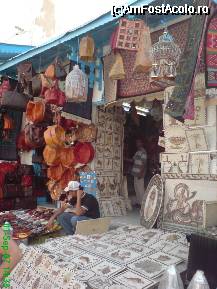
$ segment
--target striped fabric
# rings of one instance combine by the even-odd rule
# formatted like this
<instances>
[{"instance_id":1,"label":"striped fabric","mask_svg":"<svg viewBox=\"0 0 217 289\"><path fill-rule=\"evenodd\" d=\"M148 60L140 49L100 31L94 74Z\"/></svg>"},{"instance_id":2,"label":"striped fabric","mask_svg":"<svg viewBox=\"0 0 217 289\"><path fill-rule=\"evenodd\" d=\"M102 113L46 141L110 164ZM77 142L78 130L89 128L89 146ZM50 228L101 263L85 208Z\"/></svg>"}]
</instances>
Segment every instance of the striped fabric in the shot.
<instances>
[{"instance_id":1,"label":"striped fabric","mask_svg":"<svg viewBox=\"0 0 217 289\"><path fill-rule=\"evenodd\" d=\"M147 168L146 169L147 158L147 154L145 150L146 149L141 149L137 151L133 158L134 162L132 170L132 175L136 177L140 175L141 171L141 170L145 164L145 169L144 173L145 173Z\"/></svg>"}]
</instances>

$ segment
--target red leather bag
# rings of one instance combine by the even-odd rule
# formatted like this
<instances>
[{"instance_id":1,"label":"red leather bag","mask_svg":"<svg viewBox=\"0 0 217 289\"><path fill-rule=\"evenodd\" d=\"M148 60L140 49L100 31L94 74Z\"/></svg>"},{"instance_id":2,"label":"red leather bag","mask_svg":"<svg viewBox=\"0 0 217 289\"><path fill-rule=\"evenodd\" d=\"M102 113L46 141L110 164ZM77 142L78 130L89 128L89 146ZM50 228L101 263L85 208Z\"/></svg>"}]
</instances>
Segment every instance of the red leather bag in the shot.
<instances>
[{"instance_id":1,"label":"red leather bag","mask_svg":"<svg viewBox=\"0 0 217 289\"><path fill-rule=\"evenodd\" d=\"M59 90L56 84L55 86L48 89L46 91L44 95L45 95L45 99L46 103L58 105L59 97Z\"/></svg>"},{"instance_id":2,"label":"red leather bag","mask_svg":"<svg viewBox=\"0 0 217 289\"><path fill-rule=\"evenodd\" d=\"M17 139L17 147L19 150L26 151L30 151L31 149L32 148L28 146L25 141L25 133L23 130L19 135Z\"/></svg>"},{"instance_id":3,"label":"red leather bag","mask_svg":"<svg viewBox=\"0 0 217 289\"><path fill-rule=\"evenodd\" d=\"M23 187L28 187L32 186L32 181L33 183L32 176L28 175L24 175L23 177L22 175L22 179L21 183Z\"/></svg>"},{"instance_id":4,"label":"red leather bag","mask_svg":"<svg viewBox=\"0 0 217 289\"><path fill-rule=\"evenodd\" d=\"M3 80L2 84L0 86L0 98L1 98L3 93L10 90L10 85L9 80Z\"/></svg>"}]
</instances>

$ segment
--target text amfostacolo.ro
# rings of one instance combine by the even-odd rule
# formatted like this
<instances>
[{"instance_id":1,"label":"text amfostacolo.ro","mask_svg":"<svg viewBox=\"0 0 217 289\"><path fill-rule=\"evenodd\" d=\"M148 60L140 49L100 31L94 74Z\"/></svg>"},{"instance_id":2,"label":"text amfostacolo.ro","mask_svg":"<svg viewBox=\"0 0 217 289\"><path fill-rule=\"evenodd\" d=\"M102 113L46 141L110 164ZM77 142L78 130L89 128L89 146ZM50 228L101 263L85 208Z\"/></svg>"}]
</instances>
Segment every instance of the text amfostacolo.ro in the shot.
<instances>
[{"instance_id":1,"label":"text amfostacolo.ro","mask_svg":"<svg viewBox=\"0 0 217 289\"><path fill-rule=\"evenodd\" d=\"M191 5L186 4L177 6L179 5L161 4L163 5L152 6L154 5L133 6L123 5L125 6L113 6L111 12L113 16L113 17L120 16L124 16L128 14L131 15L143 15L147 14L154 15L170 15L168 14L175 15L203 15L201 14L209 15L210 13L210 8L207 6L199 6L195 7Z\"/></svg>"}]
</instances>

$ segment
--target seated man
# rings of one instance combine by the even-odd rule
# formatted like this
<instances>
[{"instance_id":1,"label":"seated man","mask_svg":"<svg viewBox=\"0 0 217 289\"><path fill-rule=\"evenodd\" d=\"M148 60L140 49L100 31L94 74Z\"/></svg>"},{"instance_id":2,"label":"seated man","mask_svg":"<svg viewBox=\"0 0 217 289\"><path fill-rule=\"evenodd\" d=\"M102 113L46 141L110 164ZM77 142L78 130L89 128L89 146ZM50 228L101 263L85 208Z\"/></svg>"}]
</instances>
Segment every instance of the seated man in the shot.
<instances>
[{"instance_id":1,"label":"seated man","mask_svg":"<svg viewBox=\"0 0 217 289\"><path fill-rule=\"evenodd\" d=\"M66 234L74 234L75 232L77 221L81 221L91 219L95 219L100 217L99 206L97 201L95 197L91 195L84 192L81 187L79 182L75 181L70 181L64 191L68 196L68 201L64 201L61 208L57 209L54 214L50 219L47 226L48 228L52 226L53 223L56 218L59 223L63 228Z\"/></svg>"}]
</instances>

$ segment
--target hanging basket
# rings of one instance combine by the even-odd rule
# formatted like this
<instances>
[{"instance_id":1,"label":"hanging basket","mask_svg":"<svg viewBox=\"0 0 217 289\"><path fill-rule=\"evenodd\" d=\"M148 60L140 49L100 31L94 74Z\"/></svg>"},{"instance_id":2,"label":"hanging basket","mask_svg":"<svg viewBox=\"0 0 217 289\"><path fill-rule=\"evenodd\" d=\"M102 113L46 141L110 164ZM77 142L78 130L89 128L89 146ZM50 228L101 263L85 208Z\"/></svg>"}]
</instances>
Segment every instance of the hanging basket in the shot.
<instances>
[{"instance_id":1,"label":"hanging basket","mask_svg":"<svg viewBox=\"0 0 217 289\"><path fill-rule=\"evenodd\" d=\"M149 27L145 26L141 33L140 43L139 44L139 48L136 54L136 59L134 67L134 72L137 73L145 73L149 72L152 67L153 61L152 50L151 37Z\"/></svg>"},{"instance_id":2,"label":"hanging basket","mask_svg":"<svg viewBox=\"0 0 217 289\"><path fill-rule=\"evenodd\" d=\"M79 56L82 61L93 61L94 59L94 52L95 46L93 38L89 36L86 36L81 39L79 47Z\"/></svg>"},{"instance_id":3,"label":"hanging basket","mask_svg":"<svg viewBox=\"0 0 217 289\"><path fill-rule=\"evenodd\" d=\"M126 74L125 73L123 61L122 57L120 53L117 53L115 56L115 63L113 65L109 74L110 79L113 80L119 80L124 79Z\"/></svg>"},{"instance_id":4,"label":"hanging basket","mask_svg":"<svg viewBox=\"0 0 217 289\"><path fill-rule=\"evenodd\" d=\"M65 89L66 101L69 102L85 102L87 101L88 87L88 79L85 73L80 70L78 65L76 65L72 68L74 69L67 75L65 85Z\"/></svg>"}]
</instances>

